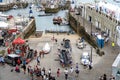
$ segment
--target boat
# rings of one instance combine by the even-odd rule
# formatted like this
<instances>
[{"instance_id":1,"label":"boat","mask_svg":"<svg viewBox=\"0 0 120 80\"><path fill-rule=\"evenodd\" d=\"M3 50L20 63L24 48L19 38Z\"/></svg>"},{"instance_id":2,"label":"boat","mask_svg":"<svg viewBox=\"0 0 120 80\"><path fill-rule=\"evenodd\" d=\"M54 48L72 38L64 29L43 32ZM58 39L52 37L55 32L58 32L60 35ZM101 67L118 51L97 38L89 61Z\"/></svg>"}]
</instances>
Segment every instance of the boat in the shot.
<instances>
[{"instance_id":1,"label":"boat","mask_svg":"<svg viewBox=\"0 0 120 80\"><path fill-rule=\"evenodd\" d=\"M42 6L37 6L36 9L37 12L44 11L46 9Z\"/></svg>"},{"instance_id":2,"label":"boat","mask_svg":"<svg viewBox=\"0 0 120 80\"><path fill-rule=\"evenodd\" d=\"M43 48L44 53L47 54L49 53L51 49L49 44L47 42Z\"/></svg>"},{"instance_id":3,"label":"boat","mask_svg":"<svg viewBox=\"0 0 120 80\"><path fill-rule=\"evenodd\" d=\"M19 6L15 5L14 4L13 9L17 9L18 7Z\"/></svg>"},{"instance_id":4,"label":"boat","mask_svg":"<svg viewBox=\"0 0 120 80\"><path fill-rule=\"evenodd\" d=\"M52 16L52 14L40 14L38 15L39 17L44 16Z\"/></svg>"},{"instance_id":5,"label":"boat","mask_svg":"<svg viewBox=\"0 0 120 80\"><path fill-rule=\"evenodd\" d=\"M53 24L58 24L59 26L62 22L62 18L60 17L56 17L58 18L54 17L53 20Z\"/></svg>"},{"instance_id":6,"label":"boat","mask_svg":"<svg viewBox=\"0 0 120 80\"><path fill-rule=\"evenodd\" d=\"M56 13L60 10L58 5L54 2L51 1L50 4L49 2L45 8L45 13Z\"/></svg>"},{"instance_id":7,"label":"boat","mask_svg":"<svg viewBox=\"0 0 120 80\"><path fill-rule=\"evenodd\" d=\"M66 20L68 19L63 18L61 23L60 26L68 26L69 24L70 23Z\"/></svg>"},{"instance_id":8,"label":"boat","mask_svg":"<svg viewBox=\"0 0 120 80\"><path fill-rule=\"evenodd\" d=\"M57 24L61 26L65 26L69 25L69 21L68 23L67 19L59 17L56 18L55 16L53 19L53 24Z\"/></svg>"}]
</instances>

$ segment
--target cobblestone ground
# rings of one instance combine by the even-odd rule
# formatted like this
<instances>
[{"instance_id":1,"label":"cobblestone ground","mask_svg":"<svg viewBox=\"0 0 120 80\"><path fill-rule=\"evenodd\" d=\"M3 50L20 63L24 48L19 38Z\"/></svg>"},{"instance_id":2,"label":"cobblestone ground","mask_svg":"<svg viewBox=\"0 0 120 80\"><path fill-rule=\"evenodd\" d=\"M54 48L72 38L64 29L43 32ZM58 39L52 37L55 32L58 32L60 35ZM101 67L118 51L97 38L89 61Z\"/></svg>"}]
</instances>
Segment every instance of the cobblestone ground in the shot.
<instances>
[{"instance_id":1,"label":"cobblestone ground","mask_svg":"<svg viewBox=\"0 0 120 80\"><path fill-rule=\"evenodd\" d=\"M56 78L56 80L65 80L64 77L64 68L59 63L58 58L59 60L58 55L57 48L59 43L61 42L63 38L69 39L71 40L72 52L72 54L71 52L73 62L72 66L75 67L75 64L78 63L79 63L80 73L78 77L75 77L75 71L74 74L71 76L70 74L68 80L98 80L99 76L100 76L105 73L106 73L108 77L110 76L111 72L111 70L112 64L118 53L117 50L113 52L112 48L105 45L106 46L102 49L105 53L105 55L101 57L97 55L94 49L93 50L93 56L92 54L93 60L93 69L91 70L85 69L82 64L81 66L80 59L81 53L85 51L91 52L90 48L91 46L87 43L85 44L87 44L86 48L82 49L78 49L76 46L76 41L79 37L78 35L74 34L69 35L65 34L58 34L60 35L54 34L55 39L56 37L58 41L58 44L57 44L50 39L53 37L53 34L43 34L43 36L39 38L30 38L28 39L30 47L30 48L35 49L38 51L42 50L42 49L46 42L48 42L49 43L51 47L51 51L50 53L45 55L44 58L41 58L41 62L39 67L43 68L44 67L45 67L47 71L50 67L53 75L56 77L56 72L59 67L61 72L60 77ZM5 67L1 66L0 67L0 80L30 80L30 78L27 73L25 76L23 72L21 69L21 73L11 72L10 71L12 67L7 65ZM33 59L28 65L34 66L35 64L36 66L36 59ZM68 67L67 67L68 69L70 68Z\"/></svg>"}]
</instances>

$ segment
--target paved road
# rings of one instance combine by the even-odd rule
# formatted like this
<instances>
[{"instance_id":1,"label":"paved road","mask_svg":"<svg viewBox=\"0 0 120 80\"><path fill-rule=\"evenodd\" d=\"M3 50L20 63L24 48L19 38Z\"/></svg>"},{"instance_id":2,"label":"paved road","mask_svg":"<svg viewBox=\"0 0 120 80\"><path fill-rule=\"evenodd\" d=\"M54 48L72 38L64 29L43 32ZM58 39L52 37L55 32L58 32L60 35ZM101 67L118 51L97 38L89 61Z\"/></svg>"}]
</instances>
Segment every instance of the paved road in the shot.
<instances>
[{"instance_id":1,"label":"paved road","mask_svg":"<svg viewBox=\"0 0 120 80\"><path fill-rule=\"evenodd\" d=\"M111 66L114 60L118 53L117 49L116 52L112 50L112 48L105 45L105 47L101 50L105 51L105 55L101 57L96 54L94 48L93 51L93 68L92 70L88 70L83 68L83 65L80 64L80 56L82 52L86 51L90 52L90 48L91 46L87 43L86 43L87 45L85 49L78 49L75 44L77 39L79 38L79 36L75 34L73 35L74 34L69 35L65 34L60 35L54 34L55 38L59 39L58 40L58 43L60 43L61 42L63 38L70 39L71 41L72 49L72 53L71 53L73 61L73 65L71 66L75 67L75 65L78 61L80 69L80 73L78 78L75 77L75 73L74 72L73 76L69 76L69 80L98 80L98 77L103 74L106 73L109 77L111 73ZM43 36L39 38L30 38L28 39L30 47L39 51L40 50L42 49L46 42L48 42L50 44L51 48L51 52L48 54L46 54L44 58L41 58L41 64L42 65L38 66L42 68L45 67L47 71L50 67L52 71L52 75L56 76L56 72L59 67L61 71L61 74L59 78L56 79L59 80L64 80L64 74L63 72L65 68L61 67L62 66L58 63L60 62L55 60L59 58L58 57L57 48L58 44L56 44L51 40L53 34L43 34ZM21 70L21 73L11 72L10 71L12 67L7 65L4 67L0 66L0 80L30 80L29 76L26 73L25 76ZM34 59L29 65L33 66L36 65L36 59Z\"/></svg>"}]
</instances>

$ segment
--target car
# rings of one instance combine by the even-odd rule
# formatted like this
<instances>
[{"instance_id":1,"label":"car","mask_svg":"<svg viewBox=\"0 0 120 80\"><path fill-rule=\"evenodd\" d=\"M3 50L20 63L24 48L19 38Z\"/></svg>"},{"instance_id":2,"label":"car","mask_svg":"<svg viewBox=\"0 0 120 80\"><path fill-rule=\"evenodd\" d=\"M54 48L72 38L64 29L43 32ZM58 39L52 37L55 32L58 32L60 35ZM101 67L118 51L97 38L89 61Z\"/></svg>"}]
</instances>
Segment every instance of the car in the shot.
<instances>
[{"instance_id":1,"label":"car","mask_svg":"<svg viewBox=\"0 0 120 80\"><path fill-rule=\"evenodd\" d=\"M85 67L86 66L90 64L90 57L88 52L83 52L80 59L81 65L82 63Z\"/></svg>"},{"instance_id":2,"label":"car","mask_svg":"<svg viewBox=\"0 0 120 80\"><path fill-rule=\"evenodd\" d=\"M7 55L6 55L4 59L6 63L11 64L14 66L16 66L17 62L18 59L22 59L21 58L20 55L14 54L9 54ZM21 61L22 61L23 60L21 60Z\"/></svg>"},{"instance_id":3,"label":"car","mask_svg":"<svg viewBox=\"0 0 120 80\"><path fill-rule=\"evenodd\" d=\"M64 47L66 48L70 48L70 40L68 39L66 39L64 43Z\"/></svg>"}]
</instances>

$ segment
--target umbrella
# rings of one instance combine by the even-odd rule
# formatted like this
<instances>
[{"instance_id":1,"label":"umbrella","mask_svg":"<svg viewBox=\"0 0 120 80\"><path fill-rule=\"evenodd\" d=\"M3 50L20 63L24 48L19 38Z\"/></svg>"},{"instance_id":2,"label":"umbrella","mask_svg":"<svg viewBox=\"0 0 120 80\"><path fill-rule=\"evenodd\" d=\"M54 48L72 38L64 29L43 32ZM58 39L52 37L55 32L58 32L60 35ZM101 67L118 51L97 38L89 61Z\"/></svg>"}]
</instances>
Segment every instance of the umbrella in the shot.
<instances>
[{"instance_id":1,"label":"umbrella","mask_svg":"<svg viewBox=\"0 0 120 80\"><path fill-rule=\"evenodd\" d=\"M26 41L20 38L18 38L16 39L11 43L16 44L24 44L25 42Z\"/></svg>"}]
</instances>

